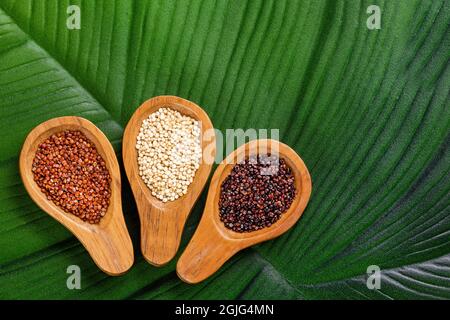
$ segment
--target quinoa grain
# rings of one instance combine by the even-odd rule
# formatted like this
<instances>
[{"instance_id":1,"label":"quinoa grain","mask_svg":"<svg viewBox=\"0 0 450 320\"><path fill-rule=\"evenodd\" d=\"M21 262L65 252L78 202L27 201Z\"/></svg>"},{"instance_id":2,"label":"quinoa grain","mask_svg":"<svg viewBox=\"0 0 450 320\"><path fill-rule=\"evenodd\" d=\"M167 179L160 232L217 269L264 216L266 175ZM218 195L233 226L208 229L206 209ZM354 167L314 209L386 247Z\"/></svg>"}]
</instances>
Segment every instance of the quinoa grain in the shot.
<instances>
[{"instance_id":1,"label":"quinoa grain","mask_svg":"<svg viewBox=\"0 0 450 320\"><path fill-rule=\"evenodd\" d=\"M200 123L194 119L169 108L161 108L143 121L137 139L136 148L138 152L138 158L139 174L142 178L150 190L152 195L164 202L173 201L186 194L189 186L192 182L196 172L200 165L200 161L202 156L202 151L200 141Z\"/></svg>"},{"instance_id":2,"label":"quinoa grain","mask_svg":"<svg viewBox=\"0 0 450 320\"><path fill-rule=\"evenodd\" d=\"M91 224L99 223L101 218L106 214L109 205L111 192L110 188L111 178L105 162L92 142L80 131L66 130L53 134L38 146L32 166L34 180L47 198L66 212L70 213Z\"/></svg>"},{"instance_id":3,"label":"quinoa grain","mask_svg":"<svg viewBox=\"0 0 450 320\"><path fill-rule=\"evenodd\" d=\"M242 162L235 165L229 175L222 183L219 204L219 210L220 220L224 223L225 227L237 232L251 232L270 226L280 219L281 215L289 209L295 197L296 192L292 170L286 163L284 159L279 159L278 166L275 167L272 162L267 160L270 155L259 156L252 156Z\"/></svg>"}]
</instances>

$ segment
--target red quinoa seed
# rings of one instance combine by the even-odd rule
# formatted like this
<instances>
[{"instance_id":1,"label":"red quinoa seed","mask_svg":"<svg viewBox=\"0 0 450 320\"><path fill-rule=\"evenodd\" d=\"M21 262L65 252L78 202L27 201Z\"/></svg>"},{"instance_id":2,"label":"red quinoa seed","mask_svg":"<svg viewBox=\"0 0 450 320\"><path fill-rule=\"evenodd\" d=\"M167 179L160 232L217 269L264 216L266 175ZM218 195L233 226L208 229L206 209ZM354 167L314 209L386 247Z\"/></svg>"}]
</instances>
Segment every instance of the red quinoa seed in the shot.
<instances>
[{"instance_id":1,"label":"red quinoa seed","mask_svg":"<svg viewBox=\"0 0 450 320\"><path fill-rule=\"evenodd\" d=\"M47 198L66 212L70 213L91 224L99 223L101 218L105 215L110 202L111 188L110 190L111 178L105 162L92 142L80 131L65 130L52 135L39 145L32 166L32 170L35 181Z\"/></svg>"}]
</instances>

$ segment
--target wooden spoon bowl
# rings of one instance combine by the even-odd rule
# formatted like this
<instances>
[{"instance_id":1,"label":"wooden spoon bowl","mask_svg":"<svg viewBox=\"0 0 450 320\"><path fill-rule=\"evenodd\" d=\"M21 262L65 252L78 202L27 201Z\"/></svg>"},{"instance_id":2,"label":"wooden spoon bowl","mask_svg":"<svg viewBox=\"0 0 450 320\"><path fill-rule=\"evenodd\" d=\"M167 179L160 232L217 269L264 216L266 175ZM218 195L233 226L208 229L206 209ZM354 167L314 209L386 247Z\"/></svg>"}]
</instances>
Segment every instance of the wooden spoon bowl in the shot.
<instances>
[{"instance_id":1,"label":"wooden spoon bowl","mask_svg":"<svg viewBox=\"0 0 450 320\"><path fill-rule=\"evenodd\" d=\"M123 141L123 156L125 168L136 201L141 223L141 249L144 257L151 265L161 266L169 262L175 255L179 247L184 226L190 212L202 191L209 176L216 150L215 137L212 124L206 112L193 102L174 96L159 96L146 101L139 107L131 118L125 130ZM138 134L143 121L150 115L164 106L201 122L201 128L203 156L199 167L195 174L194 180L188 187L187 194L174 201L163 202L152 195L150 190L139 175L136 145ZM207 162L205 156L209 156Z\"/></svg>"},{"instance_id":2,"label":"wooden spoon bowl","mask_svg":"<svg viewBox=\"0 0 450 320\"><path fill-rule=\"evenodd\" d=\"M76 236L90 254L93 260L101 270L110 275L119 275L124 273L132 266L134 259L132 243L126 227L122 211L121 198L121 184L119 167L116 156L112 147L106 136L91 122L83 118L68 116L49 120L37 126L28 134L21 151L19 163L21 177L27 191L38 206L63 225ZM97 150L104 160L111 177L111 196L109 206L105 215L98 224L90 224L71 214L64 211L47 198L34 180L32 170L32 164L39 144L53 134L66 130L78 130L85 134L87 138L95 144Z\"/></svg>"},{"instance_id":3,"label":"wooden spoon bowl","mask_svg":"<svg viewBox=\"0 0 450 320\"><path fill-rule=\"evenodd\" d=\"M286 145L274 140L254 140L240 147L230 154L217 168L212 178L204 211L197 230L177 263L177 273L182 280L188 283L197 283L204 280L215 272L229 259L239 251L255 244L275 238L285 232L295 224L301 216L306 207L309 200L312 188L310 175L306 166L296 152ZM288 211L282 214L280 219L271 226L253 232L239 233L225 227L219 216L219 203L221 184L230 173L236 163L252 155L269 153L285 160L293 172L295 180L296 195Z\"/></svg>"}]
</instances>

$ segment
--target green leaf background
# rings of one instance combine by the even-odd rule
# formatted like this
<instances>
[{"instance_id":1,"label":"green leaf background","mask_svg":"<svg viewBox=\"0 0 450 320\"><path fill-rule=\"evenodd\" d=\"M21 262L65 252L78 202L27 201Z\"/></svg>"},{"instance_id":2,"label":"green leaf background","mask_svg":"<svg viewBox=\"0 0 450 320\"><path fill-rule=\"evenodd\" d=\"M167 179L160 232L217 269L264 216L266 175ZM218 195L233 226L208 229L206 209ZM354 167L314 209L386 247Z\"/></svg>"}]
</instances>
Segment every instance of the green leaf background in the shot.
<instances>
[{"instance_id":1,"label":"green leaf background","mask_svg":"<svg viewBox=\"0 0 450 320\"><path fill-rule=\"evenodd\" d=\"M446 0L316 0L179 0L0 0L0 233L0 298L17 299L121 299L125 298L144 299L318 299L341 298L366 299L409 299L450 298L450 98L450 1ZM177 95L196 102L205 109L218 129L237 128L280 128L280 140L292 146L309 166L313 181L313 194L308 207L299 223L280 238L241 252L209 279L198 285L186 285L176 277L175 260L163 268L155 268L144 261L139 251L138 217L129 186L123 187L124 213L135 245L136 261L132 269L122 277L108 277L97 268L79 242L65 229L38 208L27 195L18 174L18 153L28 132L42 121L62 115L77 115L91 120L105 132L119 154L123 129L134 110L146 99L161 94ZM74 263L82 268L82 290L66 289L66 267ZM378 4L382 10L382 29L371 31L366 28L367 6ZM379 265L383 271L381 290L368 290L366 284L368 265ZM192 213L183 238L182 251L198 224L205 198L204 194ZM66 29L67 8L70 3L81 7L81 30Z\"/></svg>"}]
</instances>

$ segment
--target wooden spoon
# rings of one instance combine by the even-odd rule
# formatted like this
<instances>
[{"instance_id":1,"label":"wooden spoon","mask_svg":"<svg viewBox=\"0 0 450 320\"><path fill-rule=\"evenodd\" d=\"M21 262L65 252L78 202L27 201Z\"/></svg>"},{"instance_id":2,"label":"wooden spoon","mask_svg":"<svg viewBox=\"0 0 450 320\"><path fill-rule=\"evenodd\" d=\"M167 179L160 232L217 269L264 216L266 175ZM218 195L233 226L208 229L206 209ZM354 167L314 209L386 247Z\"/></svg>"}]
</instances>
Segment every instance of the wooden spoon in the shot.
<instances>
[{"instance_id":1,"label":"wooden spoon","mask_svg":"<svg viewBox=\"0 0 450 320\"><path fill-rule=\"evenodd\" d=\"M174 96L159 96L146 101L139 107L131 118L125 130L123 142L123 158L126 171L137 204L141 225L141 249L144 257L151 265L161 266L169 262L175 255L179 247L184 226L190 212L202 191L209 176L212 166L216 150L215 137L212 124L206 112L193 102ZM164 203L152 195L150 190L139 175L136 146L137 136L143 120L162 107L168 107L201 122L203 158L199 168L196 172L194 179L188 189L187 194L174 201Z\"/></svg>"},{"instance_id":2,"label":"wooden spoon","mask_svg":"<svg viewBox=\"0 0 450 320\"><path fill-rule=\"evenodd\" d=\"M21 177L26 189L36 204L73 233L87 250L96 264L101 270L110 275L119 275L124 273L132 266L134 259L132 243L126 227L122 211L121 198L121 183L119 166L113 148L105 135L91 122L82 118L71 116L50 119L39 125L28 134L21 151L19 164ZM87 138L93 142L104 160L112 178L110 204L105 215L98 224L90 224L71 214L64 211L47 198L33 179L32 164L39 145L51 135L64 130L78 130L85 134Z\"/></svg>"},{"instance_id":3,"label":"wooden spoon","mask_svg":"<svg viewBox=\"0 0 450 320\"><path fill-rule=\"evenodd\" d=\"M285 232L295 224L302 214L308 203L312 188L310 175L306 166L296 152L286 145L274 140L254 140L240 147L230 154L217 168L212 178L203 215L194 235L177 263L177 273L182 280L188 283L197 283L204 280L215 272L229 259L240 250L264 241L275 238ZM251 155L264 154L268 152L283 158L292 169L295 179L295 184L297 192L296 196L288 211L283 214L279 220L270 227L247 233L239 233L226 228L220 220L219 213L219 203L221 184L230 173L235 163Z\"/></svg>"}]
</instances>

